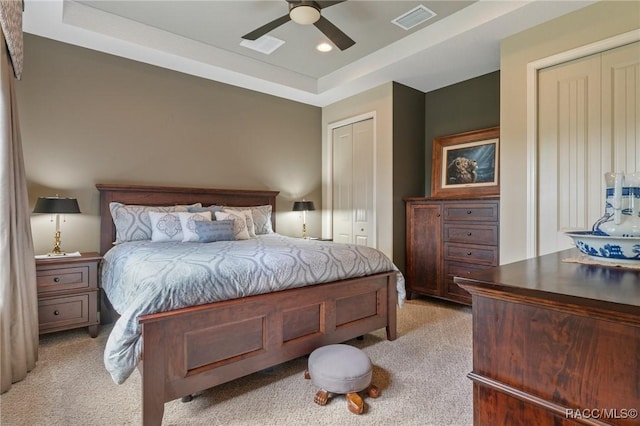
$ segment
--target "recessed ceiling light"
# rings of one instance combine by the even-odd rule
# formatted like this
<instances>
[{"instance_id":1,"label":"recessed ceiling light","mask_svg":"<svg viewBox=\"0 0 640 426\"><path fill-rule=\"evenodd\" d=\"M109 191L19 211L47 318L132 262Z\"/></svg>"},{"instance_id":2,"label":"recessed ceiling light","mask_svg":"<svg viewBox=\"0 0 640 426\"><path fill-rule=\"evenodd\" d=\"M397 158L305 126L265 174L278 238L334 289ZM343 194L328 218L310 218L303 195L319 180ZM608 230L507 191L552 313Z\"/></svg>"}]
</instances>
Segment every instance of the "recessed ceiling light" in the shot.
<instances>
[{"instance_id":1,"label":"recessed ceiling light","mask_svg":"<svg viewBox=\"0 0 640 426\"><path fill-rule=\"evenodd\" d=\"M321 52L328 52L332 50L333 48L333 47L330 43L324 42L323 42L316 46L316 49Z\"/></svg>"}]
</instances>

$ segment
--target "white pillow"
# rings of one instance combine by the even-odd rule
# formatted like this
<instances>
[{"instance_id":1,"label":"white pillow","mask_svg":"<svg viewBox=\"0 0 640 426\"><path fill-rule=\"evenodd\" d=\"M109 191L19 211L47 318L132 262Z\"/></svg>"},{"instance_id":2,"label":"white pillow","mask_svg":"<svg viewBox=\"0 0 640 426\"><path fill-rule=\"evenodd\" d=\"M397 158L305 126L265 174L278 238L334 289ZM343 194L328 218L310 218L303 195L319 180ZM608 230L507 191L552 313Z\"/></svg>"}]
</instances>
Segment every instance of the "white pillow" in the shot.
<instances>
[{"instance_id":1,"label":"white pillow","mask_svg":"<svg viewBox=\"0 0 640 426\"><path fill-rule=\"evenodd\" d=\"M229 212L222 211L224 212L215 212L216 220L234 220L234 230L235 236L237 240L246 240L250 238L249 235L246 222L245 215L238 212L234 212L228 211Z\"/></svg>"},{"instance_id":2,"label":"white pillow","mask_svg":"<svg viewBox=\"0 0 640 426\"><path fill-rule=\"evenodd\" d=\"M148 212L151 223L151 228L152 232L151 239L154 242L183 241L184 236L180 218L179 212L153 212ZM183 214L194 215L203 215L205 220L207 217L206 213L185 213ZM208 212L208 220L211 220L210 212Z\"/></svg>"},{"instance_id":3,"label":"white pillow","mask_svg":"<svg viewBox=\"0 0 640 426\"><path fill-rule=\"evenodd\" d=\"M117 202L110 202L109 207L116 230L116 239L114 244L130 241L145 240L150 240L152 236L151 222L148 213L151 212L176 212L180 211L185 212L191 207L201 207L201 203L189 205L163 206L128 205Z\"/></svg>"},{"instance_id":4,"label":"white pillow","mask_svg":"<svg viewBox=\"0 0 640 426\"><path fill-rule=\"evenodd\" d=\"M211 221L212 217L211 215L212 211L203 211L205 212L189 213L178 213L179 218L183 234L182 242L199 242L199 236L196 231L195 221Z\"/></svg>"},{"instance_id":5,"label":"white pillow","mask_svg":"<svg viewBox=\"0 0 640 426\"><path fill-rule=\"evenodd\" d=\"M273 233L274 232L271 223L272 205L261 205L263 206L241 207L228 207L224 209L237 210L235 211L250 209L255 228L255 233L258 235Z\"/></svg>"},{"instance_id":6,"label":"white pillow","mask_svg":"<svg viewBox=\"0 0 640 426\"><path fill-rule=\"evenodd\" d=\"M232 209L228 209L224 208L223 212L234 214L234 215L243 214L246 222L248 234L250 238L256 237L255 227L254 222L252 215L252 210L242 210L240 211Z\"/></svg>"}]
</instances>

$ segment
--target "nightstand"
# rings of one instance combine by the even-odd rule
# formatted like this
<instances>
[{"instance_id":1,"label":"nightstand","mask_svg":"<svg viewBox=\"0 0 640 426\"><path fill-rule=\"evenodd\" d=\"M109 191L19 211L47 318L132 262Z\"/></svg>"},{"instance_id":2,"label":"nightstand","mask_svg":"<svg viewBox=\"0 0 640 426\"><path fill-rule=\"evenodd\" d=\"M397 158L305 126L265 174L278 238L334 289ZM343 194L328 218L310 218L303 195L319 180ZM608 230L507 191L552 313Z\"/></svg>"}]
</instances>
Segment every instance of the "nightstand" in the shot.
<instances>
[{"instance_id":1,"label":"nightstand","mask_svg":"<svg viewBox=\"0 0 640 426\"><path fill-rule=\"evenodd\" d=\"M40 334L65 330L82 327L87 327L91 337L96 337L98 332L98 299L99 295L98 280L98 267L102 257L97 253L92 252L70 257L54 257L43 259L36 259L36 270L38 299L39 329Z\"/></svg>"}]
</instances>

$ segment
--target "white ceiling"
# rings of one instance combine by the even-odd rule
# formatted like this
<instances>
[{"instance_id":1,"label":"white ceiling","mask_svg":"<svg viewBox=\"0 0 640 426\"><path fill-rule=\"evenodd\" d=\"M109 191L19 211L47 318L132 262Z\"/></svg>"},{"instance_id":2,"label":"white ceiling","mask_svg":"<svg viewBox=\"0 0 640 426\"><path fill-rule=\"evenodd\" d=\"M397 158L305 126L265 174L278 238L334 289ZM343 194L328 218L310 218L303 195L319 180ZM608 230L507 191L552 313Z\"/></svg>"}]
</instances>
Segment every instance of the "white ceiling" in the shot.
<instances>
[{"instance_id":1,"label":"white ceiling","mask_svg":"<svg viewBox=\"0 0 640 426\"><path fill-rule=\"evenodd\" d=\"M316 51L315 46L326 38L317 28L288 22L268 34L286 42L269 56L240 46L243 35L287 13L288 6L285 0L194 0L75 1L65 0L26 0L22 24L25 32L233 85L317 106L324 106L390 81L395 81L425 92L494 71L499 69L501 39L593 3L589 0L545 0L523 1L514 0L382 1L351 0L322 9L322 15L355 40L356 44L343 52L336 48L326 54ZM407 31L391 23L393 19L421 4L435 12L435 17Z\"/></svg>"}]
</instances>

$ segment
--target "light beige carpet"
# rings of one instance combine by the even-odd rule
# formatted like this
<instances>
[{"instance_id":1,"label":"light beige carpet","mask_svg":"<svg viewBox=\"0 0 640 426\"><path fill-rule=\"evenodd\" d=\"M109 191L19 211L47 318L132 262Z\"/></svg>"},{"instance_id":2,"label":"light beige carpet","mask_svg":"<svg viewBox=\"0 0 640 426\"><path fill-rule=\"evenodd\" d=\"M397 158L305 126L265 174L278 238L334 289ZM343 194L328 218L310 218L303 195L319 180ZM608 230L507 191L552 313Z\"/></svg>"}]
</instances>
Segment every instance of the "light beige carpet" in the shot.
<instances>
[{"instance_id":1,"label":"light beige carpet","mask_svg":"<svg viewBox=\"0 0 640 426\"><path fill-rule=\"evenodd\" d=\"M348 412L344 396L334 396L324 408L312 402L317 389L302 377L307 364L304 357L217 387L202 393L187 404L177 400L165 404L164 425L175 425L461 425L472 425L472 383L466 376L472 366L471 308L425 299L407 301L398 314L398 339L392 342L386 341L384 329L367 335L362 339L347 342L361 348L369 355L374 365L373 380L381 389L381 396L375 400L365 396L365 413L359 416ZM116 385L103 367L102 352L111 327L102 327L97 338L91 339L84 328L41 336L38 366L25 378L0 397L0 425L136 425L141 423L140 398L140 377L137 371L122 385Z\"/></svg>"}]
</instances>

